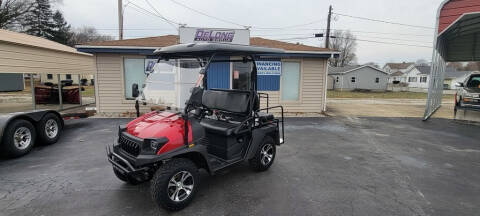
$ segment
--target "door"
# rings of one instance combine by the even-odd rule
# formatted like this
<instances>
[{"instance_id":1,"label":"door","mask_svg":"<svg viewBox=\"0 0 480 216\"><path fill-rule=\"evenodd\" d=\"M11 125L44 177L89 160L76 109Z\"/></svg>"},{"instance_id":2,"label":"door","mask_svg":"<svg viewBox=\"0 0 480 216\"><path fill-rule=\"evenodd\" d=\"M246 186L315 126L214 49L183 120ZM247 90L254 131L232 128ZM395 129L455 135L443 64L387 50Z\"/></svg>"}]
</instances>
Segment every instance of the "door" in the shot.
<instances>
[{"instance_id":1,"label":"door","mask_svg":"<svg viewBox=\"0 0 480 216\"><path fill-rule=\"evenodd\" d=\"M232 73L232 89L245 90L249 90L250 88L252 66L253 66L252 62L242 63L244 62L233 62Z\"/></svg>"}]
</instances>

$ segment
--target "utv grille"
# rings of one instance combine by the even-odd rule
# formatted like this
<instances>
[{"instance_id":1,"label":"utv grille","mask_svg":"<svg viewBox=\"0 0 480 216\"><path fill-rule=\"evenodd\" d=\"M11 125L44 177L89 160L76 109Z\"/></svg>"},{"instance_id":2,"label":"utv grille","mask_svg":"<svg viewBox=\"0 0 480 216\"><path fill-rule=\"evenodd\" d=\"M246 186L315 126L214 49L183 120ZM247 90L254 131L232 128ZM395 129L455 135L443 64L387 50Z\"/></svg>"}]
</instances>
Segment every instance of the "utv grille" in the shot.
<instances>
[{"instance_id":1,"label":"utv grille","mask_svg":"<svg viewBox=\"0 0 480 216\"><path fill-rule=\"evenodd\" d=\"M135 157L139 155L140 151L140 144L123 134L121 134L119 138L119 144L120 148L131 155L135 156Z\"/></svg>"}]
</instances>

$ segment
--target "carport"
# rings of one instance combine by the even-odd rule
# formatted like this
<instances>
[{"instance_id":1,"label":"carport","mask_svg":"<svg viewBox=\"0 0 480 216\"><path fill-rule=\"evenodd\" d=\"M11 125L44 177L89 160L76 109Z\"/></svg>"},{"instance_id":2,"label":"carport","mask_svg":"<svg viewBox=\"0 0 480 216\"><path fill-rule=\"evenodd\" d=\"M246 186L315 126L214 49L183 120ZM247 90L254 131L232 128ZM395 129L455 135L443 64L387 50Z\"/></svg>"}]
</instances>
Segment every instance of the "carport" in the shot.
<instances>
[{"instance_id":1,"label":"carport","mask_svg":"<svg viewBox=\"0 0 480 216\"><path fill-rule=\"evenodd\" d=\"M82 97L82 90L89 89L89 85L81 84L81 80L93 78L95 67L94 59L92 55L76 51L76 49L45 39L20 33L4 30L0 30L0 74L17 74L21 76L26 87L24 91L16 91L0 92L1 96L0 112L9 112L24 111L40 109L47 109L62 110L79 107L87 104L94 103L95 99L92 92L90 97ZM93 85L91 89L93 93Z\"/></svg>"},{"instance_id":2,"label":"carport","mask_svg":"<svg viewBox=\"0 0 480 216\"><path fill-rule=\"evenodd\" d=\"M434 43L434 48L432 58L432 67L430 75L430 84L428 92L428 96L424 118L426 120L434 114L437 109L441 106L444 78L446 67L446 62L480 61L480 1L476 0L446 0L440 6L437 13L437 19Z\"/></svg>"}]
</instances>

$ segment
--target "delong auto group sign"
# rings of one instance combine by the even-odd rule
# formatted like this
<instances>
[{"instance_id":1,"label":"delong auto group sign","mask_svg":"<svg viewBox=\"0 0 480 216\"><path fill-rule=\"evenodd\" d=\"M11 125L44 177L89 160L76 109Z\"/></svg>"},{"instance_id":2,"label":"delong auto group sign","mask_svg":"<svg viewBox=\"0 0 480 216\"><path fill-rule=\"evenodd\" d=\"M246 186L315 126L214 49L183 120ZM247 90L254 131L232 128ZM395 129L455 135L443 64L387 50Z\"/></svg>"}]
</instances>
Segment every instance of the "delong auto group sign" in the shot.
<instances>
[{"instance_id":1,"label":"delong auto group sign","mask_svg":"<svg viewBox=\"0 0 480 216\"><path fill-rule=\"evenodd\" d=\"M227 43L236 44L249 45L250 34L249 30L243 29L230 29L208 28L202 28L184 27L179 28L180 43L200 43L204 42L213 43Z\"/></svg>"}]
</instances>

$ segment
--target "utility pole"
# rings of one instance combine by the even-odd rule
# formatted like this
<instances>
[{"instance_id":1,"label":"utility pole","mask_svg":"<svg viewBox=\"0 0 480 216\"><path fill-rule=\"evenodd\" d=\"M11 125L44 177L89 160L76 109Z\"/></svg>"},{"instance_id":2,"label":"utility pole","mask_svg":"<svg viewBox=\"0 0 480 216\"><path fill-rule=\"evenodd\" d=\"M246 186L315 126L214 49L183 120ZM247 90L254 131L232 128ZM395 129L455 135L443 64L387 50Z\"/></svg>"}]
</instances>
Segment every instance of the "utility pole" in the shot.
<instances>
[{"instance_id":1,"label":"utility pole","mask_svg":"<svg viewBox=\"0 0 480 216\"><path fill-rule=\"evenodd\" d=\"M330 5L329 9L328 18L327 25L326 34L325 47L328 48L329 48L330 34L330 28L331 20L332 10L332 6Z\"/></svg>"},{"instance_id":2,"label":"utility pole","mask_svg":"<svg viewBox=\"0 0 480 216\"><path fill-rule=\"evenodd\" d=\"M123 40L123 5L122 0L118 0L118 16L119 32L119 40Z\"/></svg>"}]
</instances>

